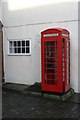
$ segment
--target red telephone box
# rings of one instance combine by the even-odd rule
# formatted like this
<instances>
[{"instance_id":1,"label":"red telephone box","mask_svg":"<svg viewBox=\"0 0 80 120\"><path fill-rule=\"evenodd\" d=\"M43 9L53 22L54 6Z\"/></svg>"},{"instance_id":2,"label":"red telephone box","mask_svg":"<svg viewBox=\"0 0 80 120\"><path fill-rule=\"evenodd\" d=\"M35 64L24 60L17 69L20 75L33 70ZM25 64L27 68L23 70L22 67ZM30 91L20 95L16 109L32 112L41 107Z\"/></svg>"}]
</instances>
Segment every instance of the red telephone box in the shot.
<instances>
[{"instance_id":1,"label":"red telephone box","mask_svg":"<svg viewBox=\"0 0 80 120\"><path fill-rule=\"evenodd\" d=\"M53 29L48 29L44 31L41 32L41 59L42 75L42 91L61 92L59 93L62 93L67 92L70 88L70 42L69 31L65 29L61 28L51 28Z\"/></svg>"}]
</instances>

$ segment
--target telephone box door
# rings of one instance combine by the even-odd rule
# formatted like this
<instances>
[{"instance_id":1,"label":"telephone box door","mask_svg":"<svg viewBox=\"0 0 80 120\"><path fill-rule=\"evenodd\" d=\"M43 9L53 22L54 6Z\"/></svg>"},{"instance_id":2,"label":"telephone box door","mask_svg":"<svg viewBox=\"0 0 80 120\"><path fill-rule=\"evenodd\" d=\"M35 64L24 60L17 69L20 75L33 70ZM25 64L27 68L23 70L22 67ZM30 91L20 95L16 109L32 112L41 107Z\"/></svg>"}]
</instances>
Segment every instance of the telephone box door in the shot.
<instances>
[{"instance_id":1,"label":"telephone box door","mask_svg":"<svg viewBox=\"0 0 80 120\"><path fill-rule=\"evenodd\" d=\"M41 46L42 62L42 90L46 91L50 91L55 92L53 91L58 92L62 92L63 90L62 74L61 72L62 70L61 63L62 65L61 60L61 56L62 52L60 50L62 46L61 47L62 43L61 45L61 40L60 40L58 31L54 31L53 35L50 30L50 33L49 34L43 33L42 37Z\"/></svg>"}]
</instances>

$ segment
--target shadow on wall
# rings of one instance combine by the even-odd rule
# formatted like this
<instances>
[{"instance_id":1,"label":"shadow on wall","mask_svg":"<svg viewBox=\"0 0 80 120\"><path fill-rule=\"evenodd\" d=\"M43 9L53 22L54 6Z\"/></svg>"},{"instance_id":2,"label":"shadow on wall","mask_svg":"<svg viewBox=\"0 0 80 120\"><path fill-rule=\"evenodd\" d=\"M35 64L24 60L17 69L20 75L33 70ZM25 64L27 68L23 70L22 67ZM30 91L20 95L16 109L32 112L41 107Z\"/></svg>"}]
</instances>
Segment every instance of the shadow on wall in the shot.
<instances>
[{"instance_id":1,"label":"shadow on wall","mask_svg":"<svg viewBox=\"0 0 80 120\"><path fill-rule=\"evenodd\" d=\"M45 24L47 22L49 23L54 22L52 23L66 20L74 19L75 9L76 11L75 7L75 3L73 2L69 2L55 3L55 4L53 3L48 5L46 4L39 6L38 7L36 3L36 7L28 7L26 6L27 4L26 2L25 6L23 5L25 4L21 4L19 1L19 4L15 2L15 0L13 0L13 2L10 0L9 1L8 3L3 3L3 21L5 20L6 22L4 23L7 23L7 21L12 21L7 24L10 25L15 25L15 26L20 24L20 25L24 24L28 23L26 24L40 23ZM12 8L13 9L14 7L14 10L12 10L11 11L11 6ZM74 14L73 13L72 11L74 10ZM24 6L23 8L22 6L23 6ZM65 12L64 10L65 8ZM14 5L13 3L14 2Z\"/></svg>"},{"instance_id":2,"label":"shadow on wall","mask_svg":"<svg viewBox=\"0 0 80 120\"><path fill-rule=\"evenodd\" d=\"M43 0L45 1L41 0L39 1L35 0L31 1L33 0L28 0L24 1L22 0L18 1L14 0L10 1L12 0L8 0L8 6L9 10L13 11L18 10L29 8L40 7L41 6L50 5L59 1L55 0L57 1L50 0L52 1L48 0Z\"/></svg>"}]
</instances>

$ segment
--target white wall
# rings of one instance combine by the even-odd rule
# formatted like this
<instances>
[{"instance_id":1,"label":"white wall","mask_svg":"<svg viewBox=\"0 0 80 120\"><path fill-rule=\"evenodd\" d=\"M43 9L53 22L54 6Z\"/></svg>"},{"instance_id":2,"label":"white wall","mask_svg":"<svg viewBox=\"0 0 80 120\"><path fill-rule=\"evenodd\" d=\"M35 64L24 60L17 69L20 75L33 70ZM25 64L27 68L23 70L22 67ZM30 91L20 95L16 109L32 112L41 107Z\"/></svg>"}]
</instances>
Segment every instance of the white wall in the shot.
<instances>
[{"instance_id":1,"label":"white wall","mask_svg":"<svg viewBox=\"0 0 80 120\"><path fill-rule=\"evenodd\" d=\"M10 11L8 7L8 4L6 3L3 4L3 24L6 26L26 25L27 26L16 27L4 28L4 49L5 53L4 54L5 74L5 78L6 82L13 82L27 84L32 84L38 81L39 83L41 80L41 63L40 65L41 55L40 51L41 49L40 42L41 38L40 35L41 31L42 31L48 28L58 27L62 27L67 29L70 31L71 45L71 88L72 86L77 93L78 91L78 22L74 20L78 20L78 4L77 2L73 2L71 3L62 3L49 5L32 8L28 8L20 10ZM31 40L31 56L8 56L7 39L19 39L22 38L30 38ZM40 24L35 24L37 23L42 23ZM74 21L71 21L72 20Z\"/></svg>"},{"instance_id":2,"label":"white wall","mask_svg":"<svg viewBox=\"0 0 80 120\"><path fill-rule=\"evenodd\" d=\"M80 92L80 78L79 80L80 76L80 1L78 4L78 21L79 19L78 24L78 84L79 94Z\"/></svg>"},{"instance_id":3,"label":"white wall","mask_svg":"<svg viewBox=\"0 0 80 120\"><path fill-rule=\"evenodd\" d=\"M1 0L0 1L0 22L2 18L2 9Z\"/></svg>"}]
</instances>

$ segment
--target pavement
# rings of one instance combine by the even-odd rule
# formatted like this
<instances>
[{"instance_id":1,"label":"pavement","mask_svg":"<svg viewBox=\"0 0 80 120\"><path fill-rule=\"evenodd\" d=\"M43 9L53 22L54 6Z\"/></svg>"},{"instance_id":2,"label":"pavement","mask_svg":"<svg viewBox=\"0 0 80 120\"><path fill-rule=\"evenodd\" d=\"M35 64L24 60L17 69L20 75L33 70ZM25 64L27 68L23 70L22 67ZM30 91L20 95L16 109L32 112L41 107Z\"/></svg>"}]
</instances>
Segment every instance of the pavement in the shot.
<instances>
[{"instance_id":1,"label":"pavement","mask_svg":"<svg viewBox=\"0 0 80 120\"><path fill-rule=\"evenodd\" d=\"M80 94L75 93L73 89L71 88L67 93L61 94L57 93L43 92L41 90L41 83L37 83L37 82L34 84L29 86L29 85L22 84L10 83L4 83L2 86L3 89L8 90L20 92L20 93L28 95L29 94L30 96L30 94L35 96L39 96L42 97L42 96L46 98L58 100L64 101L68 100L67 101L77 102L75 103L80 103L79 97L80 99Z\"/></svg>"},{"instance_id":2,"label":"pavement","mask_svg":"<svg viewBox=\"0 0 80 120\"><path fill-rule=\"evenodd\" d=\"M44 93L44 95L42 95L40 90L40 86L36 86L37 84L30 86L17 84L7 83L5 84L3 84L2 97L2 116L3 120L5 118L9 119L9 118L13 119L11 118L72 118L79 119L80 117L80 94L74 93L72 90L72 94L67 95L68 97L62 97L66 95L62 95L58 96L60 95L56 95ZM62 98L62 99L59 99L60 98ZM34 89L35 88L37 89Z\"/></svg>"}]
</instances>

